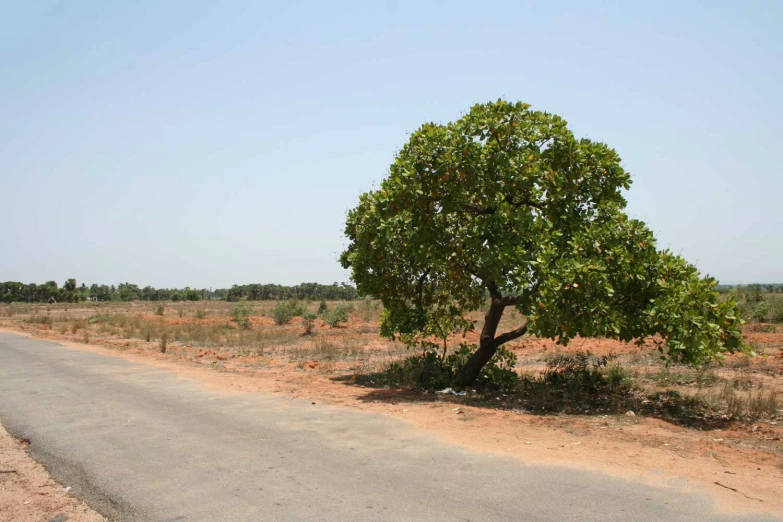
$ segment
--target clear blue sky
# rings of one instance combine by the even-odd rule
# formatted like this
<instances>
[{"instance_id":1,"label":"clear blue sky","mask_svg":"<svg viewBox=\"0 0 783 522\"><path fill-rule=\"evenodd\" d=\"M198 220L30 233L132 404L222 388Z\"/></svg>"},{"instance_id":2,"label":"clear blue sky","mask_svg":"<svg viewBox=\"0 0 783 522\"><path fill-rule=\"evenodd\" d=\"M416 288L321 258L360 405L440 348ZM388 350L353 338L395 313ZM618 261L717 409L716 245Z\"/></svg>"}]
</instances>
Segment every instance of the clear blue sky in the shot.
<instances>
[{"instance_id":1,"label":"clear blue sky","mask_svg":"<svg viewBox=\"0 0 783 522\"><path fill-rule=\"evenodd\" d=\"M0 280L42 281L133 282L141 285L215 287L252 282L346 281L348 276L337 263L346 211L384 176L395 153L422 122L453 120L474 103L497 99L520 100L565 117L576 134L614 146L633 177L628 213L649 223L661 242L724 282L783 282L783 171L779 157L783 132L783 2L411 2L391 0L384 2L205 2L5 1L0 4L0 203L4 236L0 248Z\"/></svg>"}]
</instances>

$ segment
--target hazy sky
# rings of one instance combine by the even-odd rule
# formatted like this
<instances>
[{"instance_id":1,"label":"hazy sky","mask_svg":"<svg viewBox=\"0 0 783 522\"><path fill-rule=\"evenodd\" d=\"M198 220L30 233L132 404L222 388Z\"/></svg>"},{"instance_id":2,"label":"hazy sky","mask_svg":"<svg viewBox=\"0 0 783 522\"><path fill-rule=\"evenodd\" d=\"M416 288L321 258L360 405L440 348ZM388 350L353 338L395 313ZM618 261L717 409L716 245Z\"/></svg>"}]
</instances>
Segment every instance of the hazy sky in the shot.
<instances>
[{"instance_id":1,"label":"hazy sky","mask_svg":"<svg viewBox=\"0 0 783 522\"><path fill-rule=\"evenodd\" d=\"M189 1L177 2L3 1L0 5L0 202L3 230L0 252L0 280L39 282L77 277L78 281L166 286L222 287L251 282L347 281L349 275L338 265L346 211L385 175L395 153L420 124L453 120L474 103L504 98L564 116L576 134L614 146L633 177L628 213L649 223L661 242L724 282L783 282L783 171L779 157L783 132L783 2L453 2L235 2Z\"/></svg>"}]
</instances>

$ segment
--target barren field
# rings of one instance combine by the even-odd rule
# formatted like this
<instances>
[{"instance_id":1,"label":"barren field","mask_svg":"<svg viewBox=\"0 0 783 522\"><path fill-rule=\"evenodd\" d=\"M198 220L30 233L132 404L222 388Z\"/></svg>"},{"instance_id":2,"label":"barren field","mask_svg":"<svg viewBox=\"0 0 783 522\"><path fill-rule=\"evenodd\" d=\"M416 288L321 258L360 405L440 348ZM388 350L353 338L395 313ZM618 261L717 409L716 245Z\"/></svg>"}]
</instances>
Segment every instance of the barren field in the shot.
<instances>
[{"instance_id":1,"label":"barren field","mask_svg":"<svg viewBox=\"0 0 783 522\"><path fill-rule=\"evenodd\" d=\"M522 376L518 390L504 392L479 388L458 392L428 393L385 385L383 370L412 354L403 344L382 339L378 332L380 304L372 301L356 302L347 325L333 328L316 318L312 335L305 335L300 317L280 326L271 319L274 302L249 303L253 308L250 329L241 329L231 317L232 303L211 301L192 303L166 303L162 311L156 303L93 303L45 305L0 305L0 328L58 341L76 348L104 351L158 365L228 391L239 392L265 391L391 414L469 449L514 455L524 461L557 464L668 483L682 480L709 487L725 508L783 512L783 409L783 327L763 324L745 325L745 338L757 350L754 357L732 356L721 363L699 368L663 364L651 341L639 346L602 339L578 339L566 348L527 336L507 346L518 358L515 370ZM606 377L599 393L587 394L569 384L559 387L542 378L558 359L579 352L592 355L584 360L592 372ZM501 332L514 326L514 313L504 317ZM450 350L471 337L450 340ZM318 302L306 304L315 313ZM480 329L481 313L474 316Z\"/></svg>"}]
</instances>

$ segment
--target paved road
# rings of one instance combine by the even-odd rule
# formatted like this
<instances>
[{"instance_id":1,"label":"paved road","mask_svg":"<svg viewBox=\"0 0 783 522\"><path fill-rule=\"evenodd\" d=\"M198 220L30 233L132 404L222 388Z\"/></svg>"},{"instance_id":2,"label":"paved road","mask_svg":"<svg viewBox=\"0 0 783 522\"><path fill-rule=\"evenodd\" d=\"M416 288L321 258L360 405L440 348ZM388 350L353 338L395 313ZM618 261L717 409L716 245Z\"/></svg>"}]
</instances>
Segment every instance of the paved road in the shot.
<instances>
[{"instance_id":1,"label":"paved road","mask_svg":"<svg viewBox=\"0 0 783 522\"><path fill-rule=\"evenodd\" d=\"M264 520L373 521L517 521L740 520L739 516L719 516L705 494L685 493L674 488L659 489L599 474L552 467L526 466L513 459L471 453L443 443L391 418L259 394L219 394L165 371L115 358L66 348L61 345L0 333L0 419L12 435L29 439L31 454L46 466L56 480L72 487L72 492L112 519L134 521L260 521ZM759 516L745 520L769 520Z\"/></svg>"}]
</instances>

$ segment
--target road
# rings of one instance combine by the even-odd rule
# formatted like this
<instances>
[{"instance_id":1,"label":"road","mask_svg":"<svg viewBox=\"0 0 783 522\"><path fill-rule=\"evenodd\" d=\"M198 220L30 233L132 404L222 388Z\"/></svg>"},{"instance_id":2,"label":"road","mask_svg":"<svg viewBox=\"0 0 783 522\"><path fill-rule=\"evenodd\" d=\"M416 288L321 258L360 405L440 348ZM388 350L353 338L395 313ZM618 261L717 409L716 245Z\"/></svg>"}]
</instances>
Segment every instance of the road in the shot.
<instances>
[{"instance_id":1,"label":"road","mask_svg":"<svg viewBox=\"0 0 783 522\"><path fill-rule=\"evenodd\" d=\"M0 333L0 420L12 435L30 440L30 453L61 483L72 487L71 492L111 519L123 521L341 521L352 520L383 521L482 521L773 520L759 515L718 514L707 494L673 488L657 488L596 473L554 467L528 466L514 459L469 452L445 443L393 418L263 394L221 393L163 370L109 356L72 349L53 343Z\"/></svg>"}]
</instances>

